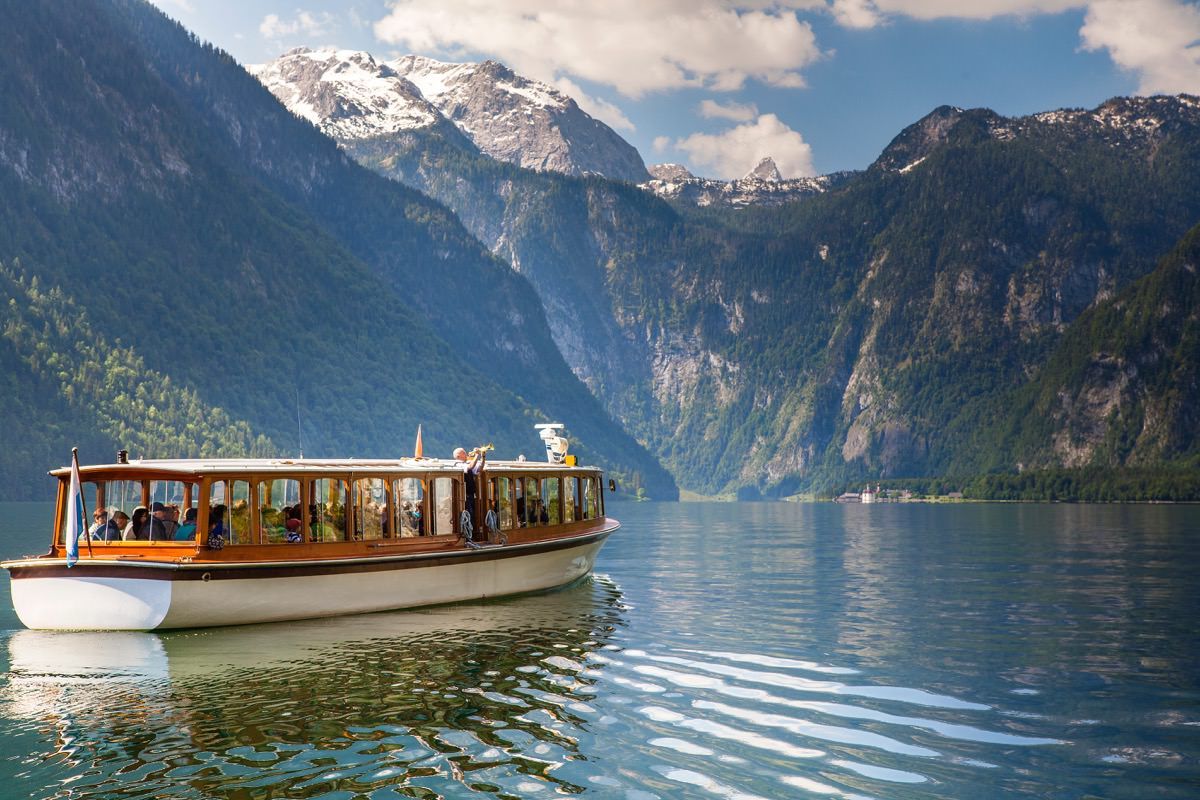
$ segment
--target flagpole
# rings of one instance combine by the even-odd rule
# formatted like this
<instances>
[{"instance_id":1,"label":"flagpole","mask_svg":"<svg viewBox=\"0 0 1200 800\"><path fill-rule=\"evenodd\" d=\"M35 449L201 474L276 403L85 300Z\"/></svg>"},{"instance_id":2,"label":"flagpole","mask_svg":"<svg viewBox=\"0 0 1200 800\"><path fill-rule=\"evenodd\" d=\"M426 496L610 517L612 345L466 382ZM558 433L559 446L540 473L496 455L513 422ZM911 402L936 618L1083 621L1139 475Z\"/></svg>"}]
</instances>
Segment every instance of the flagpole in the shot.
<instances>
[{"instance_id":1,"label":"flagpole","mask_svg":"<svg viewBox=\"0 0 1200 800\"><path fill-rule=\"evenodd\" d=\"M77 454L77 448L72 448L72 459L70 485L66 522L64 533L66 556L66 561L68 568L73 567L78 560L78 550L80 533L86 532L83 499ZM89 555L90 553L90 536L89 538Z\"/></svg>"},{"instance_id":2,"label":"flagpole","mask_svg":"<svg viewBox=\"0 0 1200 800\"><path fill-rule=\"evenodd\" d=\"M88 518L86 511L86 497L80 485L80 502L83 510L82 515L85 525ZM89 559L94 557L92 549L92 538L89 532L86 539ZM72 452L74 468L78 472L77 448L73 448ZM107 537L107 526L108 522L106 514L105 527L106 539ZM83 531L87 531L86 526Z\"/></svg>"}]
</instances>

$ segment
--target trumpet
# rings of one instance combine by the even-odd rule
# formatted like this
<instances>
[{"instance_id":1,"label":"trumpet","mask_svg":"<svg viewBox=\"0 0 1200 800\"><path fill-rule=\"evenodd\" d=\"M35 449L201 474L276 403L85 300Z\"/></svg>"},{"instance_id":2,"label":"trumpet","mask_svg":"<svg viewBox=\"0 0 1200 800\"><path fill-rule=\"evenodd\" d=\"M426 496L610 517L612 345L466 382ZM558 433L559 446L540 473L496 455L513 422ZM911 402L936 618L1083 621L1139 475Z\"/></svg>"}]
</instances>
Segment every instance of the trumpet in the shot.
<instances>
[{"instance_id":1,"label":"trumpet","mask_svg":"<svg viewBox=\"0 0 1200 800\"><path fill-rule=\"evenodd\" d=\"M491 443L487 443L489 444L478 446L469 451L468 455L472 456L477 454L489 452L494 450L494 445Z\"/></svg>"}]
</instances>

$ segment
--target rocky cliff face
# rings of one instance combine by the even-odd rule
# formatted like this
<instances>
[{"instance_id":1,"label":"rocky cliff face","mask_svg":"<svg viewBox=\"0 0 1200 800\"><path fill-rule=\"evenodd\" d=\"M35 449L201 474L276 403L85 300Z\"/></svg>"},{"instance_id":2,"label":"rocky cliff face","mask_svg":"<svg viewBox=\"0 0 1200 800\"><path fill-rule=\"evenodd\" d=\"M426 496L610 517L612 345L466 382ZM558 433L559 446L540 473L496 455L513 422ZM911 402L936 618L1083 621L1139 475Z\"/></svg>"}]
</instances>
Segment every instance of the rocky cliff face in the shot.
<instances>
[{"instance_id":1,"label":"rocky cliff face","mask_svg":"<svg viewBox=\"0 0 1200 800\"><path fill-rule=\"evenodd\" d=\"M409 136L415 132L435 131L452 139L444 128L451 125L473 147L493 158L530 169L574 175L599 175L617 180L640 181L648 177L639 153L610 128L582 111L573 99L548 85L522 77L495 61L476 63L447 63L412 55L381 63L365 52L299 48L250 70L294 113L305 118L339 141Z\"/></svg>"}]
</instances>

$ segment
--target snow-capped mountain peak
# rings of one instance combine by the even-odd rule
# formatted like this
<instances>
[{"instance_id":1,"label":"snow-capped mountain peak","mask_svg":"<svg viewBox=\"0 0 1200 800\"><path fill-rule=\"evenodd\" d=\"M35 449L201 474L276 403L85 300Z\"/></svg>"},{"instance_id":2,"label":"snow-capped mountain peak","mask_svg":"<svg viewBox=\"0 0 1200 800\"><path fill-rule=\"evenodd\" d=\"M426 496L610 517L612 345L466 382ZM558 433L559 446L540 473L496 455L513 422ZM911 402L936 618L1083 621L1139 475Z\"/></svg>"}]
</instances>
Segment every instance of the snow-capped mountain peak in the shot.
<instances>
[{"instance_id":1,"label":"snow-capped mountain peak","mask_svg":"<svg viewBox=\"0 0 1200 800\"><path fill-rule=\"evenodd\" d=\"M339 139L361 139L434 126L440 117L439 111L423 97L419 88L385 64L379 62L363 51L297 48L264 65L252 65L247 68L294 113L311 121L329 135Z\"/></svg>"},{"instance_id":2,"label":"snow-capped mountain peak","mask_svg":"<svg viewBox=\"0 0 1200 800\"><path fill-rule=\"evenodd\" d=\"M434 126L448 120L488 156L529 168L575 174L600 174L611 178L639 181L647 178L645 166L635 148L601 122L584 113L573 99L551 86L520 76L499 62L449 63L413 54L382 63L363 52L296 49L251 70L293 112L309 119L339 141L381 137Z\"/></svg>"},{"instance_id":3,"label":"snow-capped mountain peak","mask_svg":"<svg viewBox=\"0 0 1200 800\"><path fill-rule=\"evenodd\" d=\"M491 60L480 63L449 63L422 56L409 55L386 63L397 73L405 77L420 89L425 98L438 105L448 105L461 100L465 89L467 94L485 85L501 92L519 96L535 107L550 109L565 110L574 105L574 101L554 88L542 82L530 80L515 74L501 63Z\"/></svg>"}]
</instances>

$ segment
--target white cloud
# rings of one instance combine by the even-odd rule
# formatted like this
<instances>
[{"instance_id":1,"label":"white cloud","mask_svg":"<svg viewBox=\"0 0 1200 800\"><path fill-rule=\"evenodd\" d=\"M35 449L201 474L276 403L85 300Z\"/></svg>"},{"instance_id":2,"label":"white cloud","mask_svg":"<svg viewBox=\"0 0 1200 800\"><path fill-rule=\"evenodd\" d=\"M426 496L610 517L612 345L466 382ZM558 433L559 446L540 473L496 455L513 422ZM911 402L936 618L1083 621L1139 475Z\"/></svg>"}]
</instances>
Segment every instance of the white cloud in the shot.
<instances>
[{"instance_id":1,"label":"white cloud","mask_svg":"<svg viewBox=\"0 0 1200 800\"><path fill-rule=\"evenodd\" d=\"M674 147L687 153L694 164L712 170L711 174L725 179L740 178L755 167L761 158L771 155L784 178L802 177L814 175L811 147L803 139L800 133L791 129L774 114L763 114L756 121L743 124L718 134L696 133L673 142ZM658 150L658 139L654 144Z\"/></svg>"},{"instance_id":2,"label":"white cloud","mask_svg":"<svg viewBox=\"0 0 1200 800\"><path fill-rule=\"evenodd\" d=\"M838 24L848 28L871 28L882 22L879 11L873 0L833 0L831 9Z\"/></svg>"},{"instance_id":3,"label":"white cloud","mask_svg":"<svg viewBox=\"0 0 1200 800\"><path fill-rule=\"evenodd\" d=\"M669 136L662 135L654 138L653 143L653 147L656 152L659 153L665 152L671 145L671 140Z\"/></svg>"},{"instance_id":4,"label":"white cloud","mask_svg":"<svg viewBox=\"0 0 1200 800\"><path fill-rule=\"evenodd\" d=\"M297 10L296 16L290 20L282 19L278 14L267 14L260 23L259 32L264 38L276 40L300 34L308 36L320 36L329 33L334 21L334 16L327 12L323 12L316 14L303 10Z\"/></svg>"},{"instance_id":5,"label":"white cloud","mask_svg":"<svg viewBox=\"0 0 1200 800\"><path fill-rule=\"evenodd\" d=\"M698 113L705 118L727 119L734 121L743 122L755 119L758 114L757 106L752 103L739 103L731 101L724 103L705 98L698 106Z\"/></svg>"},{"instance_id":6,"label":"white cloud","mask_svg":"<svg viewBox=\"0 0 1200 800\"><path fill-rule=\"evenodd\" d=\"M704 87L721 91L738 90L751 78L774 86L793 87L805 85L800 70L822 56L809 23L798 18L795 10L824 8L824 0L656 0L618 0L548 4L540 0L394 0L390 13L375 24L375 35L383 41L418 52L476 52L495 56L519 72L550 83L567 76L613 87L626 96L638 98L649 92L687 87Z\"/></svg>"},{"instance_id":7,"label":"white cloud","mask_svg":"<svg viewBox=\"0 0 1200 800\"><path fill-rule=\"evenodd\" d=\"M1081 34L1084 47L1089 50L1105 49L1119 67L1136 72L1140 80L1138 92L1142 94L1171 93L1200 93L1200 9L1171 0L1143 0L1135 3L1128 0L1098 0L1090 4Z\"/></svg>"},{"instance_id":8,"label":"white cloud","mask_svg":"<svg viewBox=\"0 0 1200 800\"><path fill-rule=\"evenodd\" d=\"M579 85L567 78L558 78L554 85L560 90L574 99L581 109L593 117L604 122L614 129L620 130L635 131L636 127L620 108L614 104L600 98L593 97L583 90Z\"/></svg>"}]
</instances>

